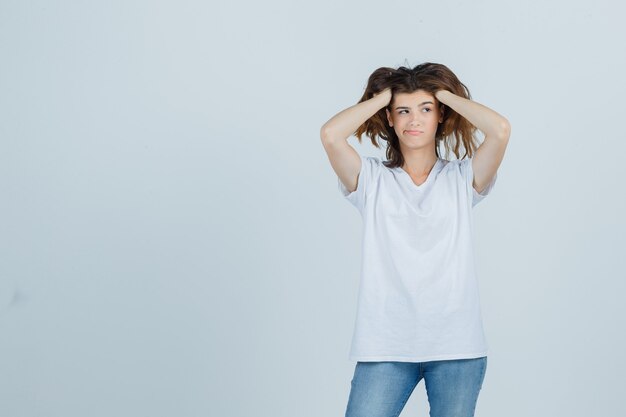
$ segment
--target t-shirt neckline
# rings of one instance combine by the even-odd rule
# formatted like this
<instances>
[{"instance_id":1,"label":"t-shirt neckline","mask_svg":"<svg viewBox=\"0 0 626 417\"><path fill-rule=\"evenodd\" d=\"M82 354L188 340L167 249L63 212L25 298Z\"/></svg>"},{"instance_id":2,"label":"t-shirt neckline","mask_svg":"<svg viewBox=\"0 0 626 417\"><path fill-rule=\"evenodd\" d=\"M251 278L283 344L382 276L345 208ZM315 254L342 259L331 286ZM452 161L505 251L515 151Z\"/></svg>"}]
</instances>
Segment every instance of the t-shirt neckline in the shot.
<instances>
[{"instance_id":1,"label":"t-shirt neckline","mask_svg":"<svg viewBox=\"0 0 626 417\"><path fill-rule=\"evenodd\" d=\"M415 183L409 174L405 170L400 167L393 168L400 171L401 175L407 179L410 186L411 185L416 189L420 190L431 181L431 178L435 175L435 171L441 161L441 158L437 158L437 159L425 181L419 185L415 184Z\"/></svg>"}]
</instances>

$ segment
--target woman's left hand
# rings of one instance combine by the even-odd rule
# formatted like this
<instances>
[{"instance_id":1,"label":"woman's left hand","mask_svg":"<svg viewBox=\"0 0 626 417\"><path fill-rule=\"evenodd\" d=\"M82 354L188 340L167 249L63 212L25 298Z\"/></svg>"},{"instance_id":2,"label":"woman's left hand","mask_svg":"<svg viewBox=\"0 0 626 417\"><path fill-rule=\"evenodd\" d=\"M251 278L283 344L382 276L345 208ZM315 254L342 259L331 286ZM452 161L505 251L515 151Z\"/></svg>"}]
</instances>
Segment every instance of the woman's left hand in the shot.
<instances>
[{"instance_id":1,"label":"woman's left hand","mask_svg":"<svg viewBox=\"0 0 626 417\"><path fill-rule=\"evenodd\" d=\"M441 96L447 93L448 91L449 90L442 89L437 91L436 90L435 97L438 99L436 100L442 101Z\"/></svg>"}]
</instances>

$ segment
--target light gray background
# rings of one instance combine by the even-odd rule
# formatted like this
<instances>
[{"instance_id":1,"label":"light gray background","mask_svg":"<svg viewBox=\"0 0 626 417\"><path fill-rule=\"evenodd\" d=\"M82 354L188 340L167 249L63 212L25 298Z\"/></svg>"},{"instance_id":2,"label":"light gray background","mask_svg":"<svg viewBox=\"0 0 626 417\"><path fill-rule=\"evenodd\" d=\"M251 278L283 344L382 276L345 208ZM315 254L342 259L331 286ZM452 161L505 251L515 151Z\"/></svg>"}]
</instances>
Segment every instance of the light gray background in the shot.
<instances>
[{"instance_id":1,"label":"light gray background","mask_svg":"<svg viewBox=\"0 0 626 417\"><path fill-rule=\"evenodd\" d=\"M370 73L378 67L437 62L449 66L469 88L473 99L505 115L513 125L511 139L492 194L475 209L476 253L485 327L490 348L488 367L476 416L618 416L623 410L625 359L625 236L624 159L625 33L622 7L616 2L389 1L245 2L218 5L202 1L0 1L0 415L4 417L139 416L343 416L354 366L347 358L355 315L360 259L361 222L357 211L341 198L335 175L319 140L319 127L335 113L358 102ZM427 416L429 410L422 381L401 415ZM384 155L381 151L350 138L361 154Z\"/></svg>"}]
</instances>

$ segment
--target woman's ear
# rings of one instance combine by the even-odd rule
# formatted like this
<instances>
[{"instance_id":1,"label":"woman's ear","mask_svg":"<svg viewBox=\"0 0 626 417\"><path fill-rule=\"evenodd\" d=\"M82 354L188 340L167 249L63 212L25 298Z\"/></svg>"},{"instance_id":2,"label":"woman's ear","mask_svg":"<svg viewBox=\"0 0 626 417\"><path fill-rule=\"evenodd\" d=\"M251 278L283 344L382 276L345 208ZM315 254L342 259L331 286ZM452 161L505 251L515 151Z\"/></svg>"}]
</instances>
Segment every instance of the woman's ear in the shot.
<instances>
[{"instance_id":1,"label":"woman's ear","mask_svg":"<svg viewBox=\"0 0 626 417\"><path fill-rule=\"evenodd\" d=\"M386 109L387 120L390 127L393 127L393 123L391 117L391 115L388 109Z\"/></svg>"},{"instance_id":2,"label":"woman's ear","mask_svg":"<svg viewBox=\"0 0 626 417\"><path fill-rule=\"evenodd\" d=\"M444 109L445 107L442 103L440 106L440 114L439 123L442 123L444 116Z\"/></svg>"}]
</instances>

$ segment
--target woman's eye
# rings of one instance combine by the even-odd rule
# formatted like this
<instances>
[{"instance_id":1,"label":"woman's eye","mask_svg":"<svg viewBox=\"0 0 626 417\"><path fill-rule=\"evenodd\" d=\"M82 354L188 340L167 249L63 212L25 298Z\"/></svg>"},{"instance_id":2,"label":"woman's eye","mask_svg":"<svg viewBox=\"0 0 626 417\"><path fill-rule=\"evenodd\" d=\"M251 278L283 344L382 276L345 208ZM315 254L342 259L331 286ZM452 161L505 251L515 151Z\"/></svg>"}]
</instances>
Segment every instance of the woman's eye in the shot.
<instances>
[{"instance_id":1,"label":"woman's eye","mask_svg":"<svg viewBox=\"0 0 626 417\"><path fill-rule=\"evenodd\" d=\"M408 110L401 110L400 109L399 114L405 114L403 113L408 112ZM425 111L429 112L433 111L429 108L425 108L422 110L427 110Z\"/></svg>"},{"instance_id":2,"label":"woman's eye","mask_svg":"<svg viewBox=\"0 0 626 417\"><path fill-rule=\"evenodd\" d=\"M403 113L408 112L408 110L401 110L400 109L399 114L405 114ZM422 110L427 110L425 111L429 112L433 111L429 108L425 108Z\"/></svg>"}]
</instances>

